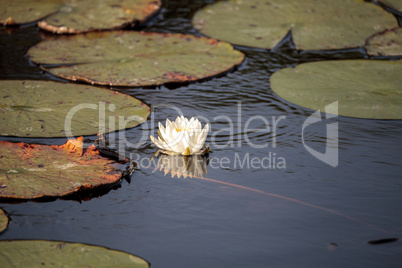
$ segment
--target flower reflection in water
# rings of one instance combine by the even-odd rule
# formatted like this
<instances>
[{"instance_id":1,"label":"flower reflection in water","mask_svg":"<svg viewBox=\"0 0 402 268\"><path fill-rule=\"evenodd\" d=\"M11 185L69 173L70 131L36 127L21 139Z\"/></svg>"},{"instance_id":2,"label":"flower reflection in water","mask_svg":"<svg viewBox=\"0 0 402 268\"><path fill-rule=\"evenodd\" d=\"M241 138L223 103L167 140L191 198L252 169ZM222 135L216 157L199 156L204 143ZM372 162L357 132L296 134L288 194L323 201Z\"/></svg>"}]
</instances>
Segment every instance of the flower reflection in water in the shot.
<instances>
[{"instance_id":1,"label":"flower reflection in water","mask_svg":"<svg viewBox=\"0 0 402 268\"><path fill-rule=\"evenodd\" d=\"M160 171L164 171L166 176L170 172L173 179L176 175L178 179L182 177L184 178L191 177L189 178L198 177L203 177L207 172L207 167L209 160L209 155L195 155L189 156L175 155L171 155L161 154L159 158L157 167Z\"/></svg>"}]
</instances>

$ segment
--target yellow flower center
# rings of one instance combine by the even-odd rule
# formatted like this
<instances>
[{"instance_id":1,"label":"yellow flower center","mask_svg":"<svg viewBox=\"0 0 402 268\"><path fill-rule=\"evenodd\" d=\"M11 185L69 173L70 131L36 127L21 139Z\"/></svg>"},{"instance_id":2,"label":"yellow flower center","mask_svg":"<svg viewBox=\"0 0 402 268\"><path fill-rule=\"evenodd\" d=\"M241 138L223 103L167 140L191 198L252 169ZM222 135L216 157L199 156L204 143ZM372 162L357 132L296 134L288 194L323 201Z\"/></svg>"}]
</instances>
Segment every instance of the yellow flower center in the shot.
<instances>
[{"instance_id":1,"label":"yellow flower center","mask_svg":"<svg viewBox=\"0 0 402 268\"><path fill-rule=\"evenodd\" d=\"M179 127L177 127L174 129L178 132L183 131L189 131L189 129L187 126L183 128Z\"/></svg>"}]
</instances>

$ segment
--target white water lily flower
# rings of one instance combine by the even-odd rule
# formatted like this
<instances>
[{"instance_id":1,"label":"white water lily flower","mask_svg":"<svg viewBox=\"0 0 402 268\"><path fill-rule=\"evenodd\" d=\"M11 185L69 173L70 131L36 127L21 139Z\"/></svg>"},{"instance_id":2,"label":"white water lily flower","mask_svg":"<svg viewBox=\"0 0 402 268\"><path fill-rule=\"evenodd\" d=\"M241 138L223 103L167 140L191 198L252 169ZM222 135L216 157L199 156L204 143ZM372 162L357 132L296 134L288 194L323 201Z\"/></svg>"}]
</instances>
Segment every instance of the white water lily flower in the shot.
<instances>
[{"instance_id":1,"label":"white water lily flower","mask_svg":"<svg viewBox=\"0 0 402 268\"><path fill-rule=\"evenodd\" d=\"M199 154L205 142L209 129L209 124L206 124L203 130L200 121L194 117L189 120L183 116L175 118L177 119L173 122L168 119L166 121L166 129L159 121L159 129L158 133L159 135L158 140L152 136L150 136L153 143L163 150L175 154L188 155Z\"/></svg>"}]
</instances>

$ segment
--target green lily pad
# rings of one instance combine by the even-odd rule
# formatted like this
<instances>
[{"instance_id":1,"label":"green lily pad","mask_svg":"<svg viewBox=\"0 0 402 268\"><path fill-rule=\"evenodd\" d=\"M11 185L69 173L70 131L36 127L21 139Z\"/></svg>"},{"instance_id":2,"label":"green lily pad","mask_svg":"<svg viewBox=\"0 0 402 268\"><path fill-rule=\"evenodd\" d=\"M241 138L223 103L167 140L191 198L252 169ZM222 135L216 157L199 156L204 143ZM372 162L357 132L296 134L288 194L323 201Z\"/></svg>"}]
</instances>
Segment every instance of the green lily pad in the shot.
<instances>
[{"instance_id":1,"label":"green lily pad","mask_svg":"<svg viewBox=\"0 0 402 268\"><path fill-rule=\"evenodd\" d=\"M36 0L0 0L0 24L7 25L16 25L23 24L36 21L56 12L62 7L62 1Z\"/></svg>"},{"instance_id":2,"label":"green lily pad","mask_svg":"<svg viewBox=\"0 0 402 268\"><path fill-rule=\"evenodd\" d=\"M402 1L398 0L378 0L378 1L391 8L400 12L402 12Z\"/></svg>"},{"instance_id":3,"label":"green lily pad","mask_svg":"<svg viewBox=\"0 0 402 268\"><path fill-rule=\"evenodd\" d=\"M0 0L0 24L12 25L13 24L21 24L35 21L45 18L37 24L43 29L57 33L77 33L97 30L119 28L129 25L134 25L142 23L160 9L161 5L160 0L105 0L85 1L63 0L15 0L11 1L5 0Z\"/></svg>"},{"instance_id":4,"label":"green lily pad","mask_svg":"<svg viewBox=\"0 0 402 268\"><path fill-rule=\"evenodd\" d=\"M244 60L244 54L235 50L230 44L203 37L197 37L189 35L136 32L119 32L98 32L53 39L43 41L32 47L28 52L32 61L41 64L61 64L62 66L54 68L44 68L52 74L71 80L78 80L103 85L132 86L142 86L159 85L167 83L193 81L213 76L230 70Z\"/></svg>"},{"instance_id":5,"label":"green lily pad","mask_svg":"<svg viewBox=\"0 0 402 268\"><path fill-rule=\"evenodd\" d=\"M293 40L297 49L302 50L325 50L351 48L363 46L367 38L376 33L391 28L397 27L397 22L395 18L380 7L373 4L358 0L342 0L324 1L306 0L302 1L296 0L291 1L275 0L264 1L256 0L240 1L234 0L220 2L207 6L196 13L193 19L194 26L203 34L239 45L271 49L276 46L291 30Z\"/></svg>"},{"instance_id":6,"label":"green lily pad","mask_svg":"<svg viewBox=\"0 0 402 268\"><path fill-rule=\"evenodd\" d=\"M379 119L402 119L402 61L356 60L341 60L337 61L327 61L301 64L293 68L282 69L271 76L271 89L282 98L295 104L315 110L325 111L324 107L334 102L338 101L338 114L351 117Z\"/></svg>"},{"instance_id":7,"label":"green lily pad","mask_svg":"<svg viewBox=\"0 0 402 268\"><path fill-rule=\"evenodd\" d=\"M402 28L397 28L385 32L380 34L375 35L369 39L365 47L369 55L380 56L393 56L402 55Z\"/></svg>"},{"instance_id":8,"label":"green lily pad","mask_svg":"<svg viewBox=\"0 0 402 268\"><path fill-rule=\"evenodd\" d=\"M83 138L69 140L63 145L58 146L40 145L21 143L12 143L4 141L0 141L0 198L31 199L43 197L62 197L83 190L93 189L100 186L113 184L121 180L124 174L126 166L131 163L127 158L121 164L117 164L115 161L101 156L98 150L92 145L83 152Z\"/></svg>"},{"instance_id":9,"label":"green lily pad","mask_svg":"<svg viewBox=\"0 0 402 268\"><path fill-rule=\"evenodd\" d=\"M9 219L2 209L0 209L0 233L4 231L8 226L9 222Z\"/></svg>"},{"instance_id":10,"label":"green lily pad","mask_svg":"<svg viewBox=\"0 0 402 268\"><path fill-rule=\"evenodd\" d=\"M3 267L118 267L149 268L148 262L137 256L124 252L110 249L103 247L78 243L73 243L61 241L31 240L11 240L7 241L0 241L0 261Z\"/></svg>"},{"instance_id":11,"label":"green lily pad","mask_svg":"<svg viewBox=\"0 0 402 268\"><path fill-rule=\"evenodd\" d=\"M128 95L112 91L108 89L70 83L66 84L48 81L34 81L2 80L0 84L0 135L8 136L33 137L60 137L86 135L93 135L99 133L105 133L136 126L145 121L150 112L150 108L137 99Z\"/></svg>"}]
</instances>

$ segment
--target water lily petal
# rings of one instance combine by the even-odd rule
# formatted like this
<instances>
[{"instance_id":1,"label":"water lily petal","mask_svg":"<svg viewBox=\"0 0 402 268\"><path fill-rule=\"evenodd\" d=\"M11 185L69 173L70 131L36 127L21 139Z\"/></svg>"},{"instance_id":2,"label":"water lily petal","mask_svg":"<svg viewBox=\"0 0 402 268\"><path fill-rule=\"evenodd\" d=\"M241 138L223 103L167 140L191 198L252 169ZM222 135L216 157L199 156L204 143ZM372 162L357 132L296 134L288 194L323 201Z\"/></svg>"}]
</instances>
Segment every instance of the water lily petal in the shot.
<instances>
[{"instance_id":1,"label":"water lily petal","mask_svg":"<svg viewBox=\"0 0 402 268\"><path fill-rule=\"evenodd\" d=\"M182 153L185 149L184 144L183 146L183 142L179 141L180 142L176 142L173 146L172 144L172 150L177 153Z\"/></svg>"},{"instance_id":2,"label":"water lily petal","mask_svg":"<svg viewBox=\"0 0 402 268\"><path fill-rule=\"evenodd\" d=\"M189 139L188 143L189 143L190 148L192 148L192 152L194 153L196 151L194 151L197 146L198 142L197 143L198 139L198 135L196 130L192 129L193 130L189 131L189 136L188 134Z\"/></svg>"},{"instance_id":3,"label":"water lily petal","mask_svg":"<svg viewBox=\"0 0 402 268\"><path fill-rule=\"evenodd\" d=\"M173 131L169 134L171 134L168 141L167 141L171 151L178 153L182 153L185 148L184 147L181 140L182 140L183 133L178 132L173 129Z\"/></svg>"},{"instance_id":4,"label":"water lily petal","mask_svg":"<svg viewBox=\"0 0 402 268\"><path fill-rule=\"evenodd\" d=\"M190 153L191 152L191 148L194 146L191 144L190 133L191 132L185 131L184 134L183 140L182 138L184 148L189 148Z\"/></svg>"},{"instance_id":5,"label":"water lily petal","mask_svg":"<svg viewBox=\"0 0 402 268\"><path fill-rule=\"evenodd\" d=\"M165 151L165 149L161 142L155 138L151 135L150 134L151 141L161 149L164 149Z\"/></svg>"},{"instance_id":6,"label":"water lily petal","mask_svg":"<svg viewBox=\"0 0 402 268\"><path fill-rule=\"evenodd\" d=\"M201 145L201 148L204 144L209 130L209 124L206 124L206 125L202 131L201 132L200 136L198 137L197 144Z\"/></svg>"},{"instance_id":7,"label":"water lily petal","mask_svg":"<svg viewBox=\"0 0 402 268\"><path fill-rule=\"evenodd\" d=\"M166 139L166 130L163 125L159 122L158 127L159 125L159 129L161 133L163 139Z\"/></svg>"},{"instance_id":8,"label":"water lily petal","mask_svg":"<svg viewBox=\"0 0 402 268\"><path fill-rule=\"evenodd\" d=\"M168 118L166 121L166 132L167 134L171 133L172 129L174 129L174 125Z\"/></svg>"},{"instance_id":9,"label":"water lily petal","mask_svg":"<svg viewBox=\"0 0 402 268\"><path fill-rule=\"evenodd\" d=\"M178 116L174 122L176 127L180 127L181 122L181 118L179 117Z\"/></svg>"},{"instance_id":10,"label":"water lily petal","mask_svg":"<svg viewBox=\"0 0 402 268\"><path fill-rule=\"evenodd\" d=\"M194 128L194 123L196 119L193 117L192 117L188 123L189 128Z\"/></svg>"},{"instance_id":11,"label":"water lily petal","mask_svg":"<svg viewBox=\"0 0 402 268\"><path fill-rule=\"evenodd\" d=\"M208 123L207 123L204 128L203 131L208 132L210 127Z\"/></svg>"}]
</instances>

